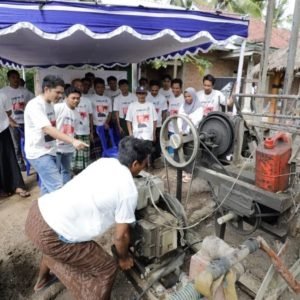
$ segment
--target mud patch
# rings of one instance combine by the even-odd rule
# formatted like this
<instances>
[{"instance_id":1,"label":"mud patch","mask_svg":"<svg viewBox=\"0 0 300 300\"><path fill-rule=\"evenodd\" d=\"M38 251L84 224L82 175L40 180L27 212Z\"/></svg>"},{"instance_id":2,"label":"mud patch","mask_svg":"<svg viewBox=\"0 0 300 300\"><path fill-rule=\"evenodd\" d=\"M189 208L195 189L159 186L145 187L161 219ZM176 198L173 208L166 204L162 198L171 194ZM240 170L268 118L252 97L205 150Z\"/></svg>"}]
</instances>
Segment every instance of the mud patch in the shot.
<instances>
[{"instance_id":1,"label":"mud patch","mask_svg":"<svg viewBox=\"0 0 300 300\"><path fill-rule=\"evenodd\" d=\"M24 299L28 299L32 293L36 275L37 265L37 255L35 250L30 253L24 253L23 249L17 250L8 251L6 259L2 260L0 266L0 299L5 300L13 299L14 300Z\"/></svg>"}]
</instances>

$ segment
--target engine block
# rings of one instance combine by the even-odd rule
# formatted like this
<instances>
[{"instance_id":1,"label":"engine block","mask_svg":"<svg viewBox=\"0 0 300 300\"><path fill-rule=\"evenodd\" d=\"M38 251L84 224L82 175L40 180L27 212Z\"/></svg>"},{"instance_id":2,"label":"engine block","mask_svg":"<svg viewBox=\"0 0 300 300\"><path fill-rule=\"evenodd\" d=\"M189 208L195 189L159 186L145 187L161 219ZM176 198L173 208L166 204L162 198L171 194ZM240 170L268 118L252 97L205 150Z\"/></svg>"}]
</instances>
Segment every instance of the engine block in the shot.
<instances>
[{"instance_id":1,"label":"engine block","mask_svg":"<svg viewBox=\"0 0 300 300\"><path fill-rule=\"evenodd\" d=\"M136 243L136 250L139 255L150 259L154 258L158 258L173 250L177 248L177 231L174 227L178 226L177 220L174 216L169 213L165 211L161 211L161 213L158 213L157 210L152 207L147 207L144 212L144 217L138 220L134 229L134 235Z\"/></svg>"}]
</instances>

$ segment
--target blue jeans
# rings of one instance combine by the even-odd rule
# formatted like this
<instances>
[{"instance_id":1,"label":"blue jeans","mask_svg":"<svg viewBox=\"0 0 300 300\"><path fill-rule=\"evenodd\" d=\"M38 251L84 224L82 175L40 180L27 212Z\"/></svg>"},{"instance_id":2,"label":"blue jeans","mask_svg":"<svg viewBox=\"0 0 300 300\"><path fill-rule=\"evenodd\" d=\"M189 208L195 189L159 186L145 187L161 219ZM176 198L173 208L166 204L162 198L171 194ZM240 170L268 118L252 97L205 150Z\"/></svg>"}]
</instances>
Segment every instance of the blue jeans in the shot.
<instances>
[{"instance_id":1,"label":"blue jeans","mask_svg":"<svg viewBox=\"0 0 300 300\"><path fill-rule=\"evenodd\" d=\"M35 169L39 176L41 183L40 190L41 188L41 195L47 194L60 188L63 186L63 182L60 174L56 164L56 157L51 155L44 155L36 159L29 159L29 161L33 168Z\"/></svg>"},{"instance_id":2,"label":"blue jeans","mask_svg":"<svg viewBox=\"0 0 300 300\"><path fill-rule=\"evenodd\" d=\"M168 153L172 156L174 155L174 148L173 148L170 146L168 147L167 148ZM174 133L169 131L168 134L169 139Z\"/></svg>"},{"instance_id":3,"label":"blue jeans","mask_svg":"<svg viewBox=\"0 0 300 300\"><path fill-rule=\"evenodd\" d=\"M64 184L71 180L71 163L73 155L73 152L69 153L63 153L57 152L56 161L57 167L62 178L63 184Z\"/></svg>"}]
</instances>

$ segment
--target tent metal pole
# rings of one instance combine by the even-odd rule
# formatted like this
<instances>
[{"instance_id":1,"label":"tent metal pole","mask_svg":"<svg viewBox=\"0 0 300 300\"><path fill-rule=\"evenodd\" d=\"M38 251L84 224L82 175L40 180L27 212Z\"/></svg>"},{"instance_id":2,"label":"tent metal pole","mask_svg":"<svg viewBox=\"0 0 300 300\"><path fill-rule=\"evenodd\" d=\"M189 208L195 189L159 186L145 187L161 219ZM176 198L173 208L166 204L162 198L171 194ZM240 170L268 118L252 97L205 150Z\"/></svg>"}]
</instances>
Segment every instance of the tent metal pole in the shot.
<instances>
[{"instance_id":1,"label":"tent metal pole","mask_svg":"<svg viewBox=\"0 0 300 300\"><path fill-rule=\"evenodd\" d=\"M132 91L133 93L136 89L138 84L138 64L134 63L131 64L132 72Z\"/></svg>"},{"instance_id":2,"label":"tent metal pole","mask_svg":"<svg viewBox=\"0 0 300 300\"><path fill-rule=\"evenodd\" d=\"M242 43L240 52L238 68L237 79L236 84L235 93L238 94L240 93L241 85L242 75L243 71L244 57L246 43L246 39L244 39ZM234 104L233 110L233 114L236 114L236 107ZM238 99L237 100L238 102Z\"/></svg>"},{"instance_id":3,"label":"tent metal pole","mask_svg":"<svg viewBox=\"0 0 300 300\"><path fill-rule=\"evenodd\" d=\"M25 82L26 80L26 75L24 67L22 65L22 77Z\"/></svg>"}]
</instances>

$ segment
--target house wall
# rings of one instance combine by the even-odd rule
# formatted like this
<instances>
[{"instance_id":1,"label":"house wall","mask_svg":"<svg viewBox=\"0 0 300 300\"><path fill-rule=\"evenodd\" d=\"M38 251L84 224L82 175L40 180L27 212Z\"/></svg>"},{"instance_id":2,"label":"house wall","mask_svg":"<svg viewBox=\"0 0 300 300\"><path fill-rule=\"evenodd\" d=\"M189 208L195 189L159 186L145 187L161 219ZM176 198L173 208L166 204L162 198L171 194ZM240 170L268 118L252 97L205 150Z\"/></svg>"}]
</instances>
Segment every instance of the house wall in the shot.
<instances>
[{"instance_id":1,"label":"house wall","mask_svg":"<svg viewBox=\"0 0 300 300\"><path fill-rule=\"evenodd\" d=\"M211 68L204 70L203 74L201 74L198 68L195 64L189 63L184 63L178 67L177 77L183 79L183 88L193 87L197 90L202 89L202 79L205 74L211 74L215 77L235 77L237 73L238 65L238 58L232 59L225 59L220 56L225 54L222 52L216 51L210 54L201 54L202 57L207 60L211 63ZM153 69L150 65L142 65L142 76L147 77L149 81L153 79L160 79L163 74L169 74L172 78L173 74L173 66L169 66L166 68L161 68L157 70ZM245 61L244 66L245 71L247 66L247 61Z\"/></svg>"},{"instance_id":2,"label":"house wall","mask_svg":"<svg viewBox=\"0 0 300 300\"><path fill-rule=\"evenodd\" d=\"M215 56L202 56L210 61L212 65L209 69L204 70L202 75L197 67L197 66L191 63L185 63L183 66L182 77L184 88L189 87L193 87L197 90L202 89L202 82L204 74L211 74L215 77L235 77L237 72L238 64L238 60L228 60L220 58L220 59Z\"/></svg>"}]
</instances>

